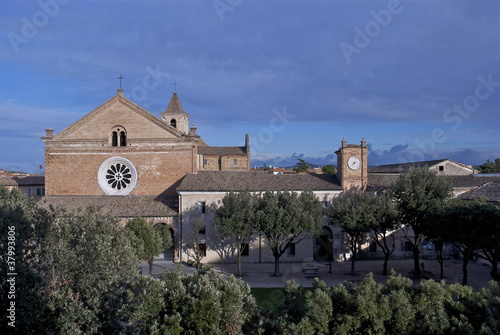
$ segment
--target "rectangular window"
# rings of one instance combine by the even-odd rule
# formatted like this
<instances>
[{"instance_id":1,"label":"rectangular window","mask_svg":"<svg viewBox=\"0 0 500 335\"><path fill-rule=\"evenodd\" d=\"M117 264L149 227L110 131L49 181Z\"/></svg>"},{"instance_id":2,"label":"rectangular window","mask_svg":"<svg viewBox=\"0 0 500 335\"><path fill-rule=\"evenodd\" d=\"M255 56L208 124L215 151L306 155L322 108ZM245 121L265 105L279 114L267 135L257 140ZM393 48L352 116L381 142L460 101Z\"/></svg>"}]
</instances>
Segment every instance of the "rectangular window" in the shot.
<instances>
[{"instance_id":1,"label":"rectangular window","mask_svg":"<svg viewBox=\"0 0 500 335\"><path fill-rule=\"evenodd\" d=\"M198 202L198 207L199 213L203 213L202 214L206 212L206 203L204 202Z\"/></svg>"},{"instance_id":2,"label":"rectangular window","mask_svg":"<svg viewBox=\"0 0 500 335\"><path fill-rule=\"evenodd\" d=\"M199 233L200 234L205 235L206 233L206 226L204 226L200 228Z\"/></svg>"},{"instance_id":3,"label":"rectangular window","mask_svg":"<svg viewBox=\"0 0 500 335\"><path fill-rule=\"evenodd\" d=\"M203 163L204 167L206 165L208 165L208 160L207 159L203 159Z\"/></svg>"},{"instance_id":4,"label":"rectangular window","mask_svg":"<svg viewBox=\"0 0 500 335\"><path fill-rule=\"evenodd\" d=\"M199 256L205 257L206 255L206 244L202 243L204 244L198 244L198 252Z\"/></svg>"},{"instance_id":5,"label":"rectangular window","mask_svg":"<svg viewBox=\"0 0 500 335\"><path fill-rule=\"evenodd\" d=\"M249 244L247 243L242 243L241 246L241 255L244 256L249 256Z\"/></svg>"},{"instance_id":6,"label":"rectangular window","mask_svg":"<svg viewBox=\"0 0 500 335\"><path fill-rule=\"evenodd\" d=\"M444 172L444 166L440 165L442 166L439 166L438 168L440 172Z\"/></svg>"},{"instance_id":7,"label":"rectangular window","mask_svg":"<svg viewBox=\"0 0 500 335\"><path fill-rule=\"evenodd\" d=\"M31 196L32 194L31 188L29 188L28 191L28 196Z\"/></svg>"},{"instance_id":8,"label":"rectangular window","mask_svg":"<svg viewBox=\"0 0 500 335\"><path fill-rule=\"evenodd\" d=\"M237 159L233 159L233 165L237 165Z\"/></svg>"},{"instance_id":9,"label":"rectangular window","mask_svg":"<svg viewBox=\"0 0 500 335\"><path fill-rule=\"evenodd\" d=\"M412 245L409 241L405 241L404 247L404 251L411 252L413 251Z\"/></svg>"},{"instance_id":10,"label":"rectangular window","mask_svg":"<svg viewBox=\"0 0 500 335\"><path fill-rule=\"evenodd\" d=\"M39 196L44 196L44 188L42 187L38 187L36 190L36 195Z\"/></svg>"},{"instance_id":11,"label":"rectangular window","mask_svg":"<svg viewBox=\"0 0 500 335\"><path fill-rule=\"evenodd\" d=\"M287 255L291 256L295 256L296 251L295 248L296 243L295 245L295 243L291 243L287 248L286 253L287 251Z\"/></svg>"}]
</instances>

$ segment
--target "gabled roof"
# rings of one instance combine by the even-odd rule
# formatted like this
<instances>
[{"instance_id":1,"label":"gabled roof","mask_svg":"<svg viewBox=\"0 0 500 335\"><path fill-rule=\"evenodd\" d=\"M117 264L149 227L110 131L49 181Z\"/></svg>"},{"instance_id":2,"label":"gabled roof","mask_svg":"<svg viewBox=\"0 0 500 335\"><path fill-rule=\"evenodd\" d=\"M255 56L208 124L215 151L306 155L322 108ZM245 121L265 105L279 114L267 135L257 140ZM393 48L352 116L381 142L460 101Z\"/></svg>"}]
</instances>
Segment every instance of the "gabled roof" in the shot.
<instances>
[{"instance_id":1,"label":"gabled roof","mask_svg":"<svg viewBox=\"0 0 500 335\"><path fill-rule=\"evenodd\" d=\"M43 186L45 183L45 177L43 176L27 176L25 177L15 177L12 179L16 180L19 186Z\"/></svg>"},{"instance_id":2,"label":"gabled roof","mask_svg":"<svg viewBox=\"0 0 500 335\"><path fill-rule=\"evenodd\" d=\"M236 156L246 156L247 152L245 147L226 147L204 146L198 146L197 150L199 155L200 154L210 156L229 156L227 155Z\"/></svg>"},{"instance_id":3,"label":"gabled roof","mask_svg":"<svg viewBox=\"0 0 500 335\"><path fill-rule=\"evenodd\" d=\"M220 191L224 192L233 191L303 191L307 190L314 191L341 191L342 189L339 182L334 175L320 175L298 174L288 175L284 174L280 175L271 174L261 171L199 171L201 172L188 174L184 177L180 185L177 189L178 192L187 191Z\"/></svg>"},{"instance_id":4,"label":"gabled roof","mask_svg":"<svg viewBox=\"0 0 500 335\"><path fill-rule=\"evenodd\" d=\"M18 176L6 177L0 176L0 185L3 186L43 186L45 183L45 177L43 176L32 176L16 177Z\"/></svg>"},{"instance_id":5,"label":"gabled roof","mask_svg":"<svg viewBox=\"0 0 500 335\"><path fill-rule=\"evenodd\" d=\"M68 135L74 132L96 117L101 113L115 104L120 104L126 107L163 130L177 137L182 137L182 133L177 129L171 127L154 115L149 112L128 99L122 95L123 92L119 90L118 94L113 97L65 129L53 136L52 140L61 140Z\"/></svg>"},{"instance_id":6,"label":"gabled roof","mask_svg":"<svg viewBox=\"0 0 500 335\"><path fill-rule=\"evenodd\" d=\"M495 182L490 182L480 187L470 191L463 193L458 197L464 200L484 199L485 201L500 204L500 181Z\"/></svg>"},{"instance_id":7,"label":"gabled roof","mask_svg":"<svg viewBox=\"0 0 500 335\"><path fill-rule=\"evenodd\" d=\"M413 162L394 164L390 164L382 165L368 169L370 173L402 173L406 171L411 167L416 167L414 168L423 167L427 167L436 165L443 162L448 161L448 159L442 159L438 160L433 160L425 161ZM458 163L454 162L457 164L464 165L459 163Z\"/></svg>"},{"instance_id":8,"label":"gabled roof","mask_svg":"<svg viewBox=\"0 0 500 335\"><path fill-rule=\"evenodd\" d=\"M0 176L0 186L18 186L18 184L16 180L14 180L14 177L8 176Z\"/></svg>"},{"instance_id":9,"label":"gabled roof","mask_svg":"<svg viewBox=\"0 0 500 335\"><path fill-rule=\"evenodd\" d=\"M439 178L443 178L447 180L453 188L470 188L479 187L492 182L500 182L500 176L485 176L478 174L472 174L468 175L464 175L446 176L447 175L438 176ZM400 174L393 174L373 173L369 172L368 175L368 188L386 188L392 185L398 178Z\"/></svg>"},{"instance_id":10,"label":"gabled roof","mask_svg":"<svg viewBox=\"0 0 500 335\"><path fill-rule=\"evenodd\" d=\"M103 212L117 217L135 217L139 216L146 217L169 217L178 216L177 196L166 197L146 196L44 196L39 204L46 208L52 207L57 208L63 208L69 212L74 212L92 206L97 206L102 208Z\"/></svg>"}]
</instances>

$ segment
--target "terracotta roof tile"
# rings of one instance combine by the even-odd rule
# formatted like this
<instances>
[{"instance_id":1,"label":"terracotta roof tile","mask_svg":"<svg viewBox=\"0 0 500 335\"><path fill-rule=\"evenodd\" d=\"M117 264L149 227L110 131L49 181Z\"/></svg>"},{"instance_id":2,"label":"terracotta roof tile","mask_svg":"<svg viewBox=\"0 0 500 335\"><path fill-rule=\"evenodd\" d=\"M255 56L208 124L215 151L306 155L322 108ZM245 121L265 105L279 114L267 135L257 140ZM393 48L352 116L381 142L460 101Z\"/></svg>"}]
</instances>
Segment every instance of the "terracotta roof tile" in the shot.
<instances>
[{"instance_id":1,"label":"terracotta roof tile","mask_svg":"<svg viewBox=\"0 0 500 335\"><path fill-rule=\"evenodd\" d=\"M490 182L500 181L500 176L487 176L475 174L474 175L469 175L445 176L439 176L439 178L443 178L449 181L452 187L457 188L466 188L479 187L486 184ZM399 174L395 174L373 173L370 172L368 175L368 188L387 188L395 182L399 176Z\"/></svg>"},{"instance_id":2,"label":"terracotta roof tile","mask_svg":"<svg viewBox=\"0 0 500 335\"><path fill-rule=\"evenodd\" d=\"M86 208L90 206L100 206L104 212L117 217L135 217L139 216L146 217L167 217L178 216L177 196L166 197L144 196L46 196L39 202L42 206L47 208L52 205L55 208L63 208L70 212Z\"/></svg>"},{"instance_id":3,"label":"terracotta roof tile","mask_svg":"<svg viewBox=\"0 0 500 335\"><path fill-rule=\"evenodd\" d=\"M342 190L340 184L334 175L286 174L270 174L266 172L258 171L203 171L186 175L177 190L182 191L266 191L291 191L310 190L314 191L325 190Z\"/></svg>"},{"instance_id":4,"label":"terracotta roof tile","mask_svg":"<svg viewBox=\"0 0 500 335\"><path fill-rule=\"evenodd\" d=\"M226 147L204 146L198 146L198 154L200 154L210 156L225 156L229 155L234 156L246 156L247 154L245 147Z\"/></svg>"},{"instance_id":5,"label":"terracotta roof tile","mask_svg":"<svg viewBox=\"0 0 500 335\"><path fill-rule=\"evenodd\" d=\"M458 197L466 200L472 200L476 199L481 198L489 202L500 203L500 181L495 182L491 182L484 185L476 189L463 193Z\"/></svg>"},{"instance_id":6,"label":"terracotta roof tile","mask_svg":"<svg viewBox=\"0 0 500 335\"><path fill-rule=\"evenodd\" d=\"M446 161L448 159L441 159L437 160L434 160L414 162L395 164L390 164L382 165L368 169L370 173L401 173L407 171L411 167L426 167L435 165L442 162Z\"/></svg>"},{"instance_id":7,"label":"terracotta roof tile","mask_svg":"<svg viewBox=\"0 0 500 335\"><path fill-rule=\"evenodd\" d=\"M13 178L15 177L3 176L4 175L0 176L0 186L18 186L18 182Z\"/></svg>"},{"instance_id":8,"label":"terracotta roof tile","mask_svg":"<svg viewBox=\"0 0 500 335\"><path fill-rule=\"evenodd\" d=\"M6 177L0 176L0 185L7 186L43 186L45 183L45 177L43 176L29 176L19 177L15 176L11 177Z\"/></svg>"}]
</instances>

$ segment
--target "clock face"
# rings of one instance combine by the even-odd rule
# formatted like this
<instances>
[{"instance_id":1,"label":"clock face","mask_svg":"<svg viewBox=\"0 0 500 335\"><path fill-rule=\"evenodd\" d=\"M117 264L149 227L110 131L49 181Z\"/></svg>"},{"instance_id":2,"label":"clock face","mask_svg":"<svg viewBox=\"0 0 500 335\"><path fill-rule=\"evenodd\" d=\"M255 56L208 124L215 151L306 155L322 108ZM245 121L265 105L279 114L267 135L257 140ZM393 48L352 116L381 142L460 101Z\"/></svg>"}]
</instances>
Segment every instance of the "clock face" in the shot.
<instances>
[{"instance_id":1,"label":"clock face","mask_svg":"<svg viewBox=\"0 0 500 335\"><path fill-rule=\"evenodd\" d=\"M358 170L361 166L361 160L359 157L353 156L349 158L347 163L349 168L353 170Z\"/></svg>"}]
</instances>

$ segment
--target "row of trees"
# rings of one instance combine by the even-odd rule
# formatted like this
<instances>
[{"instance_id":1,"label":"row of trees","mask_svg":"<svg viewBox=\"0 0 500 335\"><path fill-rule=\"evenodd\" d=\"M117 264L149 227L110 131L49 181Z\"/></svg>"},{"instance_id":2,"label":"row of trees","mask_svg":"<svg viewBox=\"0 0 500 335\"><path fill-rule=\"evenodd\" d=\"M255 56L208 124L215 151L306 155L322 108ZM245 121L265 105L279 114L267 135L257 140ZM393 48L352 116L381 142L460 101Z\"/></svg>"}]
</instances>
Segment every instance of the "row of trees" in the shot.
<instances>
[{"instance_id":1,"label":"row of trees","mask_svg":"<svg viewBox=\"0 0 500 335\"><path fill-rule=\"evenodd\" d=\"M401 229L407 242L411 245L414 261L414 275L418 277L421 273L419 256L423 241L432 241L436 247L436 255L441 267L441 280L443 276L443 244L451 244L463 255L463 285L467 284L467 265L470 259L479 257L489 261L492 266L491 276L496 281L500 280L497 264L500 254L500 210L494 206L483 201L463 201L459 199L451 199L451 187L444 178L439 178L437 174L424 168L410 170L400 176L385 194L374 194L350 192L333 201L333 206L329 213L330 217L337 222L349 237L352 256L352 272L354 272L355 255L366 235L370 233L385 255L384 273L386 273L388 260L394 249L394 238L391 234L397 229Z\"/></svg>"},{"instance_id":2,"label":"row of trees","mask_svg":"<svg viewBox=\"0 0 500 335\"><path fill-rule=\"evenodd\" d=\"M365 236L371 232L372 238L382 250L385 257L383 272L387 275L387 263L395 248L393 232L401 227L406 240L411 246L413 254L415 276L421 276L419 256L422 243L428 238L430 229L434 224L436 213L440 213L451 196L451 186L443 179L438 177L437 174L425 168L411 169L405 173L400 175L396 182L383 194L362 193L355 191L347 192L332 202L332 207L328 214L336 224L338 224L349 237L352 263L351 270L354 274L356 255L361 243L365 243ZM447 228L452 229L453 223Z\"/></svg>"},{"instance_id":3,"label":"row of trees","mask_svg":"<svg viewBox=\"0 0 500 335\"><path fill-rule=\"evenodd\" d=\"M334 287L327 287L324 282L316 280L313 290L306 289L293 282L288 282L285 291L283 303L278 306L279 313L272 314L270 318L262 318L262 334L333 334L337 335L372 334L498 334L500 330L499 315L500 317L500 290L496 282L491 288L475 291L470 287L456 284L449 285L431 280L422 280L416 287L409 278L391 274L385 284L376 283L370 273L358 284L345 283Z\"/></svg>"},{"instance_id":4,"label":"row of trees","mask_svg":"<svg viewBox=\"0 0 500 335\"><path fill-rule=\"evenodd\" d=\"M479 201L467 202L452 198L452 189L446 179L438 177L436 173L425 168L414 168L401 175L386 192L378 194L353 191L343 193L341 197L332 199L332 206L324 212L333 224L338 225L348 237L349 248L351 253L351 273L355 274L355 261L361 245L366 242L367 234L378 245L384 255L383 273L387 274L388 262L396 247L393 233L400 228L413 253L414 267L413 274L416 278L421 276L420 253L424 241L432 241L436 247L436 256L441 265L441 278L443 278L443 244L451 244L463 254L463 284L467 284L467 262L474 257L482 257L492 264L492 278L496 281L500 280L497 263L500 252L500 210L494 206ZM238 267L238 276L241 276L241 246L244 241L250 240L252 232L257 230L266 238L275 258L275 275L279 275L279 259L291 244L300 242L308 235L316 236L321 231L323 223L321 217L322 210L319 202L311 192L304 192L299 195L289 192L268 192L261 194L251 194L247 192L227 194L222 201L222 206L215 208L215 226L222 237L233 243L236 251Z\"/></svg>"},{"instance_id":5,"label":"row of trees","mask_svg":"<svg viewBox=\"0 0 500 335\"><path fill-rule=\"evenodd\" d=\"M252 194L248 192L235 193L231 191L222 200L222 206L215 209L215 226L222 238L234 243L237 256L238 276L241 276L241 246L244 241L248 241L255 230L259 231L266 239L275 259L275 270L274 275L280 275L279 262L280 258L292 244L298 243L308 236L307 234L318 235L322 228L322 208L320 203L312 192L303 192L299 194L292 192L265 192L261 194Z\"/></svg>"},{"instance_id":6,"label":"row of trees","mask_svg":"<svg viewBox=\"0 0 500 335\"><path fill-rule=\"evenodd\" d=\"M117 220L92 207L76 213L67 213L39 208L18 192L0 188L0 309L0 333L37 334L315 334L419 334L423 333L492 334L499 333L500 291L497 284L488 289L473 291L470 287L423 281L415 288L407 278L393 276L384 284L376 284L370 276L357 285L344 284L330 289L318 280L315 290L305 290L291 282L285 290L286 300L279 306L280 314L258 308L247 284L233 277L224 278L213 271L200 271L191 277L178 272L166 272L160 280L139 276L137 269L139 259L128 229L117 224ZM14 251L9 249L9 236L14 236ZM16 274L14 285L11 279L13 270ZM8 311L14 301L15 311Z\"/></svg>"}]
</instances>

